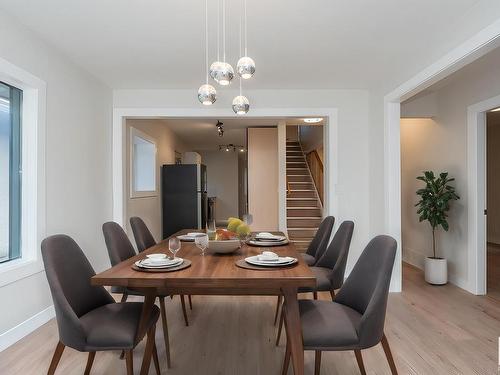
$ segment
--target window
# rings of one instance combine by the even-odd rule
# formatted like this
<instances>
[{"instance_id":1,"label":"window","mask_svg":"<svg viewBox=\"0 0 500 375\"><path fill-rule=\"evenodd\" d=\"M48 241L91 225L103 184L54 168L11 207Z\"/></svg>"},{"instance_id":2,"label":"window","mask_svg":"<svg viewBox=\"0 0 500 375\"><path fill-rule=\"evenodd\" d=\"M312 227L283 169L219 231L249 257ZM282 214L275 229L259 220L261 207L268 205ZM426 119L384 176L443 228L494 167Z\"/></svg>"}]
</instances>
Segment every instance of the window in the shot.
<instances>
[{"instance_id":1,"label":"window","mask_svg":"<svg viewBox=\"0 0 500 375\"><path fill-rule=\"evenodd\" d=\"M153 196L157 195L156 170L156 143L154 139L146 134L134 128L131 128L130 137L131 171L131 198Z\"/></svg>"},{"instance_id":2,"label":"window","mask_svg":"<svg viewBox=\"0 0 500 375\"><path fill-rule=\"evenodd\" d=\"M22 91L16 88L0 82L0 263L15 259L21 257L21 235L20 231L21 227L21 117Z\"/></svg>"}]
</instances>

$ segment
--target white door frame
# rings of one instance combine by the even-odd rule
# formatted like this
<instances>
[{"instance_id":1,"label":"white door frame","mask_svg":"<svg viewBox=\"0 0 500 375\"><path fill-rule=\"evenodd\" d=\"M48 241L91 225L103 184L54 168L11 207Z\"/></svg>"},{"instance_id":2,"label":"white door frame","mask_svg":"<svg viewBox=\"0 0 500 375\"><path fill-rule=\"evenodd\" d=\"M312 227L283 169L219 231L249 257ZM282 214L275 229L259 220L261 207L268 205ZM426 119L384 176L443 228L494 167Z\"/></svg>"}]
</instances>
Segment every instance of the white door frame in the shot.
<instances>
[{"instance_id":1,"label":"white door frame","mask_svg":"<svg viewBox=\"0 0 500 375\"><path fill-rule=\"evenodd\" d=\"M388 94L384 98L384 164L385 218L385 224L387 232L396 238L401 250L401 175L400 170L401 166L400 143L400 103L420 92L494 49L500 46L500 19L479 32L409 80ZM477 271L477 230L470 230L475 227L469 222L468 230L469 246L468 252L469 270L467 290L472 293L479 294ZM401 259L396 259L396 264L400 264ZM474 257L475 265L470 262ZM469 191L468 196L475 193ZM402 251L398 251L399 258Z\"/></svg>"},{"instance_id":2,"label":"white door frame","mask_svg":"<svg viewBox=\"0 0 500 375\"><path fill-rule=\"evenodd\" d=\"M126 197L124 191L125 165L124 161L126 156L124 129L128 118L152 119L165 118L242 118L234 115L228 115L227 109L185 108L117 108L113 108L112 156L113 220L123 226L126 220ZM266 117L274 118L293 117L322 117L326 119L324 128L325 150L325 198L324 209L330 215L335 215L338 208L338 198L336 188L338 173L338 112L337 108L257 108L243 118L259 118Z\"/></svg>"},{"instance_id":3,"label":"white door frame","mask_svg":"<svg viewBox=\"0 0 500 375\"><path fill-rule=\"evenodd\" d=\"M487 218L484 214L484 210L486 206L486 112L493 108L500 107L500 95L477 103L468 107L467 114L467 161L468 189L467 193L468 201L468 249L477 249L477 251L468 251L468 274L473 276L469 281L471 290L474 294L483 295L487 293L487 231L486 222Z\"/></svg>"}]
</instances>

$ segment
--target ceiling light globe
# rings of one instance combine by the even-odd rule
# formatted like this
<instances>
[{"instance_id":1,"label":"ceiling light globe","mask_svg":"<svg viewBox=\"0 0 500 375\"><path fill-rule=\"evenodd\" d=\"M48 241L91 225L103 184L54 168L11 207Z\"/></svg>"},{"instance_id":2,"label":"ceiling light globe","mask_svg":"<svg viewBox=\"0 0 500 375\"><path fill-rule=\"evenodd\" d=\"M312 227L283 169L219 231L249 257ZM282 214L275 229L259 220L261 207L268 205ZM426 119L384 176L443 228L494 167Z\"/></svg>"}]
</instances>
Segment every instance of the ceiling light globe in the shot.
<instances>
[{"instance_id":1,"label":"ceiling light globe","mask_svg":"<svg viewBox=\"0 0 500 375\"><path fill-rule=\"evenodd\" d=\"M223 86L229 85L234 77L234 69L229 63L216 61L210 67L209 71L209 75L218 83Z\"/></svg>"},{"instance_id":2,"label":"ceiling light globe","mask_svg":"<svg viewBox=\"0 0 500 375\"><path fill-rule=\"evenodd\" d=\"M234 98L232 104L232 108L234 112L238 115L244 115L248 112L250 107L249 100L244 96L241 96L241 95Z\"/></svg>"},{"instance_id":3,"label":"ceiling light globe","mask_svg":"<svg viewBox=\"0 0 500 375\"><path fill-rule=\"evenodd\" d=\"M252 77L256 70L255 63L253 59L247 56L244 56L239 59L237 63L237 72L241 78L246 79L248 79Z\"/></svg>"},{"instance_id":4,"label":"ceiling light globe","mask_svg":"<svg viewBox=\"0 0 500 375\"><path fill-rule=\"evenodd\" d=\"M212 105L216 100L216 90L213 86L208 84L204 84L199 88L198 93L198 100L204 105L209 106L207 105Z\"/></svg>"}]
</instances>

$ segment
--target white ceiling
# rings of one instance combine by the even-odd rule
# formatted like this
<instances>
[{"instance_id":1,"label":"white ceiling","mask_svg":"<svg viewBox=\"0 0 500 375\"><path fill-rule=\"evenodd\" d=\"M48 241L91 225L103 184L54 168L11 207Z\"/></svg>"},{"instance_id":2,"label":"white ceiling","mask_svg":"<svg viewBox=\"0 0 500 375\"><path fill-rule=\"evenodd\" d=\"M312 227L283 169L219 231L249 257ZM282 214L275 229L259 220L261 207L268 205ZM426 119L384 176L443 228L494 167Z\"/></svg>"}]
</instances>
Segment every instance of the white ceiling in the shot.
<instances>
[{"instance_id":1,"label":"white ceiling","mask_svg":"<svg viewBox=\"0 0 500 375\"><path fill-rule=\"evenodd\" d=\"M248 0L249 53L257 63L256 78L247 83L249 88L368 88L412 74L476 31L473 27L499 16L500 2L488 0L299 0ZM204 0L0 0L0 8L18 19L77 63L113 88L197 88L204 79ZM228 61L235 64L238 56L238 11L241 0L228 0ZM216 0L209 0L212 15L210 60L215 59L215 16ZM480 6L488 6L488 12L477 13Z\"/></svg>"},{"instance_id":2,"label":"white ceiling","mask_svg":"<svg viewBox=\"0 0 500 375\"><path fill-rule=\"evenodd\" d=\"M185 145L194 150L216 150L220 144L225 144L246 145L246 129L249 127L270 127L277 126L280 120L284 120L288 126L297 125L308 126L303 122L303 118L248 118L243 119L231 118L178 118L156 119L143 119L157 122L159 125L167 127L175 133ZM223 121L224 133L223 137L219 137L216 126L217 120ZM321 121L321 123L309 126L314 126L323 125Z\"/></svg>"}]
</instances>

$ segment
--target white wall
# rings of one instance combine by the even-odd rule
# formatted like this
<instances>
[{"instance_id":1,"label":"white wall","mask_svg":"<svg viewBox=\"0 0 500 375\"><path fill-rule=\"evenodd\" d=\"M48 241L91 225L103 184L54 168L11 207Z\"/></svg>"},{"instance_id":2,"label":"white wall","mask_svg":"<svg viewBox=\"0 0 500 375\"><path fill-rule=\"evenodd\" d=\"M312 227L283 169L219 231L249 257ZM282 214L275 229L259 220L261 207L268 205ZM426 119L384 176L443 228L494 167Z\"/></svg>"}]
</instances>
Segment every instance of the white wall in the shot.
<instances>
[{"instance_id":1,"label":"white wall","mask_svg":"<svg viewBox=\"0 0 500 375\"><path fill-rule=\"evenodd\" d=\"M467 143L467 110L468 106L500 94L500 50L496 50L457 72L448 80L448 84L435 91L437 114L432 120L402 120L401 133L402 171L408 173L402 180L403 199L402 204L403 247L404 259L418 266L422 266L422 261L429 252L431 242L424 239L429 239L428 224L423 223L417 224L414 220L414 200L410 199L416 187L413 175L419 170L447 170L456 180L455 186L461 199L453 203L453 207L449 214L450 231L446 233L440 232L438 236L438 247L441 255L449 260L450 281L464 288L468 285L467 256L467 163L466 159Z\"/></svg>"},{"instance_id":2,"label":"white wall","mask_svg":"<svg viewBox=\"0 0 500 375\"><path fill-rule=\"evenodd\" d=\"M306 126L299 126L300 141L304 152L306 154L315 150L317 151L322 161L324 157L323 152L323 137L324 129L322 125L308 125Z\"/></svg>"},{"instance_id":3,"label":"white wall","mask_svg":"<svg viewBox=\"0 0 500 375\"><path fill-rule=\"evenodd\" d=\"M110 265L101 232L101 224L112 217L111 170L111 90L86 72L74 65L28 30L0 11L0 56L41 79L47 83L46 134L46 234L64 233L73 237L81 246L96 270L101 270ZM5 332L51 306L52 302L44 272L40 272L0 288L0 299L7 308L0 309L0 334Z\"/></svg>"},{"instance_id":4,"label":"white wall","mask_svg":"<svg viewBox=\"0 0 500 375\"><path fill-rule=\"evenodd\" d=\"M133 244L135 244L129 221L130 217L137 216L142 218L150 230L157 241L162 239L161 196L161 188L160 184L161 168L163 164L175 164L175 151L182 152L188 151L188 149L169 127L160 120L150 120L128 119L126 123L127 134L126 147L126 179L125 183L126 203L126 222L127 232ZM130 198L130 175L131 171L130 160L130 151L129 147L130 127L133 127L145 133L155 139L157 146L157 188L158 194L155 196Z\"/></svg>"},{"instance_id":5,"label":"white wall","mask_svg":"<svg viewBox=\"0 0 500 375\"><path fill-rule=\"evenodd\" d=\"M216 197L216 220L227 220L228 217L238 217L239 213L238 209L239 205L238 194L239 190L238 169L238 150L235 152L232 151L228 152L215 150L216 151L198 151L202 158L202 164L206 165L207 169L207 188L209 197Z\"/></svg>"},{"instance_id":6,"label":"white wall","mask_svg":"<svg viewBox=\"0 0 500 375\"><path fill-rule=\"evenodd\" d=\"M371 129L369 119L370 100L369 92L364 90L247 90L245 94L251 102L251 114L261 109L292 109L299 112L301 108L336 108L338 112L337 132L333 137L337 138L338 169L331 172L337 174L338 180L333 188L338 204L328 213L334 215L338 223L344 220L352 220L356 222L347 269L351 269L373 232L378 234L385 229L379 215L383 215L383 208L376 213L380 219L374 223L383 227L378 232L370 231L370 206L369 195L372 190L370 179L369 145L373 143L371 139ZM200 113L200 107L196 101L196 90L130 90L114 90L114 109L127 108L167 108L180 109L179 112L193 114ZM202 110L207 111L224 109L227 116L232 117L231 101L236 91L229 89L221 94L213 108ZM381 188L376 199L383 204L383 192ZM379 136L383 148L383 132Z\"/></svg>"}]
</instances>

